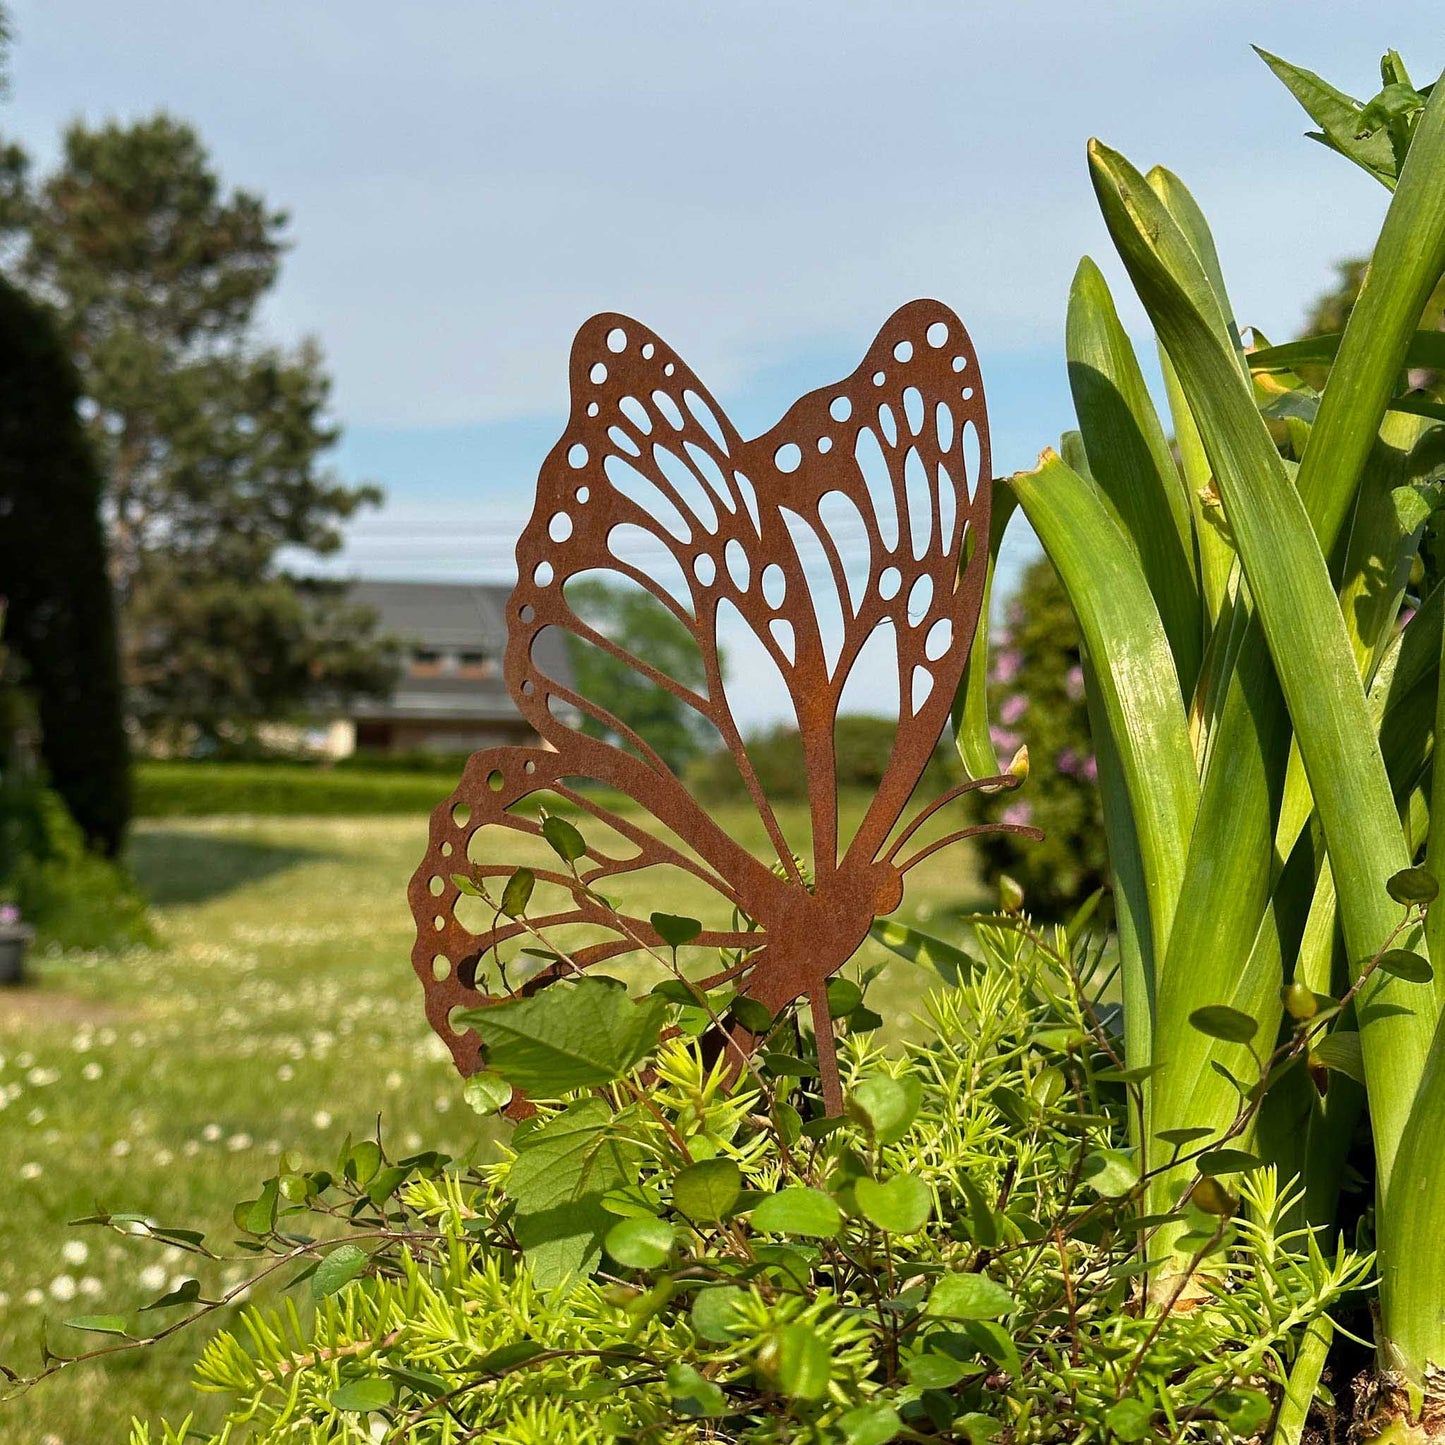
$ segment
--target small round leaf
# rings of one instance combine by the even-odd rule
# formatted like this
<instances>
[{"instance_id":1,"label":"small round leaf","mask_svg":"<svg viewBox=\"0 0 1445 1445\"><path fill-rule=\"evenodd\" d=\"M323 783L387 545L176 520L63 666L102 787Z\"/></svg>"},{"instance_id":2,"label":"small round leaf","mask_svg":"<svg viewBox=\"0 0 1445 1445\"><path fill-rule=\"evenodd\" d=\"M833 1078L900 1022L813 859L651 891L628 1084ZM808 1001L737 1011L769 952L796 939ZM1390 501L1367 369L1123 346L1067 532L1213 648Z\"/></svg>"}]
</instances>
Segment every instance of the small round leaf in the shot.
<instances>
[{"instance_id":1,"label":"small round leaf","mask_svg":"<svg viewBox=\"0 0 1445 1445\"><path fill-rule=\"evenodd\" d=\"M723 1158L715 1158L696 1162L680 1171L673 1182L673 1205L685 1216L696 1223L712 1223L723 1219L736 1203L742 1191L742 1174L733 1161Z\"/></svg>"},{"instance_id":2,"label":"small round leaf","mask_svg":"<svg viewBox=\"0 0 1445 1445\"><path fill-rule=\"evenodd\" d=\"M752 1212L751 1225L760 1232L798 1235L823 1238L835 1236L841 1228L842 1216L836 1201L820 1191L804 1186L792 1186L763 1199Z\"/></svg>"},{"instance_id":3,"label":"small round leaf","mask_svg":"<svg viewBox=\"0 0 1445 1445\"><path fill-rule=\"evenodd\" d=\"M366 1252L354 1244L342 1244L328 1254L317 1266L311 1277L312 1296L318 1301L335 1293L361 1274L368 1262L368 1256Z\"/></svg>"},{"instance_id":4,"label":"small round leaf","mask_svg":"<svg viewBox=\"0 0 1445 1445\"><path fill-rule=\"evenodd\" d=\"M1431 903L1439 894L1440 884L1433 874L1424 867L1411 867L1395 873L1387 882L1387 891L1392 899L1404 905Z\"/></svg>"},{"instance_id":5,"label":"small round leaf","mask_svg":"<svg viewBox=\"0 0 1445 1445\"><path fill-rule=\"evenodd\" d=\"M604 1239L604 1249L616 1262L630 1269L644 1270L658 1268L667 1261L675 1245L675 1234L672 1226L665 1221L654 1217L642 1216L622 1220L610 1229Z\"/></svg>"},{"instance_id":6,"label":"small round leaf","mask_svg":"<svg viewBox=\"0 0 1445 1445\"><path fill-rule=\"evenodd\" d=\"M541 821L541 831L544 839L565 862L574 863L586 853L586 845L582 835L572 823L560 817L549 815Z\"/></svg>"},{"instance_id":7,"label":"small round leaf","mask_svg":"<svg viewBox=\"0 0 1445 1445\"><path fill-rule=\"evenodd\" d=\"M1196 1030L1208 1036L1225 1041L1247 1044L1253 1040L1259 1029L1259 1023L1252 1015L1225 1005L1211 1005L1193 1011L1189 1016L1189 1022Z\"/></svg>"},{"instance_id":8,"label":"small round leaf","mask_svg":"<svg viewBox=\"0 0 1445 1445\"><path fill-rule=\"evenodd\" d=\"M702 1289L695 1297L692 1308L692 1322L695 1332L703 1339L713 1343L726 1343L745 1326L738 1314L738 1307L747 1297L747 1291L733 1285L715 1285Z\"/></svg>"},{"instance_id":9,"label":"small round leaf","mask_svg":"<svg viewBox=\"0 0 1445 1445\"><path fill-rule=\"evenodd\" d=\"M922 1096L921 1081L915 1077L896 1079L883 1074L861 1080L849 1093L848 1111L871 1131L879 1144L891 1144L904 1137L918 1112Z\"/></svg>"},{"instance_id":10,"label":"small round leaf","mask_svg":"<svg viewBox=\"0 0 1445 1445\"><path fill-rule=\"evenodd\" d=\"M1221 1148L1201 1155L1197 1161L1198 1172L1207 1177L1247 1171L1261 1167L1265 1162L1255 1155L1239 1149Z\"/></svg>"},{"instance_id":11,"label":"small round leaf","mask_svg":"<svg viewBox=\"0 0 1445 1445\"><path fill-rule=\"evenodd\" d=\"M1010 1292L987 1275L976 1273L954 1273L943 1276L933 1287L925 1307L925 1313L932 1316L964 1320L985 1320L996 1319L1008 1313L1016 1303Z\"/></svg>"},{"instance_id":12,"label":"small round leaf","mask_svg":"<svg viewBox=\"0 0 1445 1445\"><path fill-rule=\"evenodd\" d=\"M1119 1150L1105 1149L1089 1154L1083 1162L1081 1178L1104 1198L1118 1198L1128 1194L1138 1184L1140 1176L1138 1165L1130 1154Z\"/></svg>"},{"instance_id":13,"label":"small round leaf","mask_svg":"<svg viewBox=\"0 0 1445 1445\"><path fill-rule=\"evenodd\" d=\"M680 947L690 942L702 932L702 924L697 920L689 917L677 916L654 911L651 916L651 925L666 946L673 948Z\"/></svg>"},{"instance_id":14,"label":"small round leaf","mask_svg":"<svg viewBox=\"0 0 1445 1445\"><path fill-rule=\"evenodd\" d=\"M1377 967L1383 972L1406 982L1419 984L1431 982L1434 976L1430 962L1419 953L1406 949L1390 949L1380 956Z\"/></svg>"},{"instance_id":15,"label":"small round leaf","mask_svg":"<svg viewBox=\"0 0 1445 1445\"><path fill-rule=\"evenodd\" d=\"M924 1182L912 1174L901 1174L882 1182L866 1177L858 1178L854 1185L854 1195L859 1211L873 1224L884 1232L902 1234L914 1233L926 1224L932 1209L932 1194Z\"/></svg>"},{"instance_id":16,"label":"small round leaf","mask_svg":"<svg viewBox=\"0 0 1445 1445\"><path fill-rule=\"evenodd\" d=\"M483 1070L467 1078L463 1090L465 1102L478 1115L489 1116L501 1111L511 1101L513 1089L511 1084L495 1072Z\"/></svg>"},{"instance_id":17,"label":"small round leaf","mask_svg":"<svg viewBox=\"0 0 1445 1445\"><path fill-rule=\"evenodd\" d=\"M330 1403L337 1411L366 1413L382 1409L391 1404L394 1398L394 1388L392 1382L384 1378L375 1377L352 1381L343 1385L332 1394Z\"/></svg>"}]
</instances>

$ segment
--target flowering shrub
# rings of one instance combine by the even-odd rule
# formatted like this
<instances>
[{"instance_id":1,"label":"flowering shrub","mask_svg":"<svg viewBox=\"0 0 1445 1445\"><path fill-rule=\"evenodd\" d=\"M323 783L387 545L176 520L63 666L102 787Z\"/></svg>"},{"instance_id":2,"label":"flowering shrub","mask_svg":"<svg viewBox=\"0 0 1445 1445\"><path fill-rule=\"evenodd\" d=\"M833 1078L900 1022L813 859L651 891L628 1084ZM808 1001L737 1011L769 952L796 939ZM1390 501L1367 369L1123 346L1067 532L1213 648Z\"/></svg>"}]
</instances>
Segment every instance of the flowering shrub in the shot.
<instances>
[{"instance_id":1,"label":"flowering shrub","mask_svg":"<svg viewBox=\"0 0 1445 1445\"><path fill-rule=\"evenodd\" d=\"M1194 1201L1180 1206L1199 1263L1189 1312L1136 1313L1139 1174L1128 1148L1128 1116L1139 1095L1076 980L1097 961L1017 922L980 927L984 965L931 939L957 984L928 999L922 1038L889 1057L875 1043L860 981L835 979L849 1101L844 1119L822 1117L808 1030L791 1014L776 1019L754 1071L734 1086L685 1031L691 1009L729 1007L722 995L685 1003L674 986L634 1003L595 977L498 1009L488 1070L465 1090L479 1111L499 1106L516 1080L577 1068L563 1041L585 1016L591 1067L613 1050L607 1018L626 1015L612 1083L543 1101L487 1165L421 1152L394 1160L378 1140L348 1141L329 1170L287 1165L235 1211L247 1279L208 1299L194 1277L178 1278L140 1314L81 1315L70 1324L108 1338L99 1353L128 1351L208 1316L267 1278L288 1285L279 1305L251 1308L203 1349L196 1383L227 1399L227 1424L208 1434L186 1422L135 1426L131 1445L393 1442L814 1441L874 1445L897 1439L1118 1440L1234 1441L1254 1435L1270 1416L1306 1330L1368 1276L1368 1261L1339 1250L1331 1257L1282 1223L1295 1197L1268 1172L1196 1174ZM198 1233L104 1212L85 1222L215 1260L223 1251Z\"/></svg>"},{"instance_id":2,"label":"flowering shrub","mask_svg":"<svg viewBox=\"0 0 1445 1445\"><path fill-rule=\"evenodd\" d=\"M1107 856L1097 784L1097 765L1090 741L1079 636L1074 617L1051 564L1042 557L1028 566L1006 608L1004 625L997 634L990 664L991 739L998 757L1008 760L1022 744L1029 746L1029 783L999 816L1005 822L1032 824L1044 830L1044 841L1036 842L1008 834L983 835L976 844L986 878L995 885L1004 874L1021 884L1027 909L1038 918L1065 919L1107 881Z\"/></svg>"}]
</instances>

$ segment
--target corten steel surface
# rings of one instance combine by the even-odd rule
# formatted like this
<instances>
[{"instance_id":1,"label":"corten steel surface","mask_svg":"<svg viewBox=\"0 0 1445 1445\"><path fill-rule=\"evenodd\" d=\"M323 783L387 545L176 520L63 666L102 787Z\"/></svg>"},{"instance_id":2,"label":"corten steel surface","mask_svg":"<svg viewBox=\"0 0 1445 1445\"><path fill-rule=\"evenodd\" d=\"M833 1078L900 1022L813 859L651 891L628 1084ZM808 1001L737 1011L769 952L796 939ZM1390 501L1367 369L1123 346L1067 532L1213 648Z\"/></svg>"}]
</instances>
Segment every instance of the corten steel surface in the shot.
<instances>
[{"instance_id":1,"label":"corten steel surface","mask_svg":"<svg viewBox=\"0 0 1445 1445\"><path fill-rule=\"evenodd\" d=\"M723 927L705 927L692 946L731 951L703 985L731 978L772 1013L806 996L813 1010L825 1107L840 1110L841 1092L825 984L860 945L875 919L900 905L905 872L924 857L978 829L964 829L908 851L917 825L974 783L949 790L899 830L903 812L946 724L978 618L985 578L990 499L988 425L975 353L959 318L936 301L914 301L893 314L851 377L802 397L773 429L750 442L740 437L705 387L658 337L628 317L603 313L581 327L571 352L571 420L541 469L535 509L517 547L518 583L510 599L505 676L512 698L546 745L484 750L471 757L457 791L433 813L428 851L408 890L418 929L413 961L425 990L428 1017L465 1075L482 1066L478 1034L451 1026L452 1010L495 1003L628 953L671 955L646 917L616 912L588 891L645 868L669 864L707 885L727 913ZM540 668L532 644L550 626L614 656L709 720L733 756L779 861L770 866L731 838L641 735ZM811 862L800 866L749 761L727 695L755 684L747 675L722 684L718 628L733 608L781 673L795 710L807 772L812 837ZM899 702L896 743L886 775L840 855L833 731L845 680L865 641L888 628L896 644ZM694 638L708 678L701 694L632 656L572 611L563 585L581 573L628 581L649 592ZM536 868L535 916L513 921L490 909L469 928L456 917L461 873L496 899L520 860L507 844L539 836L536 809L508 811L539 791L569 803L589 845L574 879L560 860ZM568 927L590 938L526 978L486 987L486 962ZM588 780L627 796L671 838L606 808L586 787ZM723 1044L741 1056L756 1040L738 1029ZM865 538L863 568L848 570L844 553ZM581 716L594 718L616 742L580 732ZM514 952L511 967L540 967Z\"/></svg>"}]
</instances>

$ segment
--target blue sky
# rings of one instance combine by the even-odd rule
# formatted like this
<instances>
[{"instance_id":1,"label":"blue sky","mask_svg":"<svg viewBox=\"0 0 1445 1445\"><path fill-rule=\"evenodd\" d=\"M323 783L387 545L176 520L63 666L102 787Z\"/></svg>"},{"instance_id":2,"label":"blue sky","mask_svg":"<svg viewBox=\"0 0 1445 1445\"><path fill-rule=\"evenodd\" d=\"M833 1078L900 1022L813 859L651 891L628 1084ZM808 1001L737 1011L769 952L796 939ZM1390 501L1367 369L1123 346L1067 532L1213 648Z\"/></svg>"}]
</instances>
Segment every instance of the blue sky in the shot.
<instances>
[{"instance_id":1,"label":"blue sky","mask_svg":"<svg viewBox=\"0 0 1445 1445\"><path fill-rule=\"evenodd\" d=\"M1254 41L1368 95L1383 46L1397 46L1420 78L1445 61L1437 6L1396 7L1384 30L1378 5L1331 0L1196 4L1113 0L604 0L431 0L410 4L322 0L14 0L13 84L2 125L45 161L67 119L134 115L164 107L197 123L227 181L258 189L291 212L294 246L266 322L275 339L319 336L335 376L340 471L387 488L387 510L358 523L340 567L373 576L504 578L541 458L562 425L569 337L585 316L606 308L633 313L669 339L720 396L745 434L765 429L796 395L850 371L884 317L914 295L937 295L963 316L982 358L998 472L1025 465L1069 423L1061 339L1068 277L1085 251L1105 265L1128 323L1139 326L1096 214L1084 166L1085 139L1098 134L1143 167L1161 161L1184 177L1211 216L1240 321L1287 336L1338 260L1367 245L1387 199L1376 183L1300 136L1308 122L1248 48Z\"/></svg>"}]
</instances>

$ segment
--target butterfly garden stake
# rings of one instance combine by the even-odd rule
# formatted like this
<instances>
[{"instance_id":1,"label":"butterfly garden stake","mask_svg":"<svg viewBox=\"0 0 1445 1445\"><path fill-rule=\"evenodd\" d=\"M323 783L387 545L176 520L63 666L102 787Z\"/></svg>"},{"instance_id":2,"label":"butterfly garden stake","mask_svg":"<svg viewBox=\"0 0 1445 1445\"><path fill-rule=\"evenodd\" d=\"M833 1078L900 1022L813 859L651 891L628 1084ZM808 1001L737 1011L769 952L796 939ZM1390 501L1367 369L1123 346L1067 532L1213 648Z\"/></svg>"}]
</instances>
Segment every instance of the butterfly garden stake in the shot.
<instances>
[{"instance_id":1,"label":"butterfly garden stake","mask_svg":"<svg viewBox=\"0 0 1445 1445\"><path fill-rule=\"evenodd\" d=\"M680 880L709 914L681 953L708 961L688 972L703 990L729 983L772 1014L805 997L812 1011L824 1107L838 1113L842 1097L826 984L860 946L876 918L899 907L906 872L939 849L980 830L965 827L922 844L914 834L945 804L974 787L1009 785L1007 777L954 786L904 823L904 812L945 727L978 621L986 574L990 495L987 417L976 357L959 318L938 302L914 301L894 313L850 377L802 397L770 432L744 441L702 383L658 337L628 317L603 313L581 327L571 352L569 424L541 468L535 509L517 547L518 580L507 610L506 687L542 745L486 749L471 756L458 789L433 813L428 850L409 887L417 931L413 957L431 1022L465 1075L484 1065L478 1033L453 1023L458 1011L502 1002L623 957L677 967L677 938L663 938L645 904L649 874ZM767 841L771 862L730 836L643 734L570 685L566 649L595 648L687 706L731 756ZM787 837L742 739L729 693L756 680L724 681L720 633L746 639L759 666L780 676L795 717L809 786L807 837ZM841 829L834 730L845 685L865 646L883 643L896 666L898 723L890 763L855 827ZM574 584L595 579L639 590L695 646L703 687L679 682L589 622ZM721 1044L740 1060L758 1041L744 1027L725 1026ZM537 854L549 817L573 818L559 849ZM501 896L524 863L542 857L526 870L526 909Z\"/></svg>"}]
</instances>

